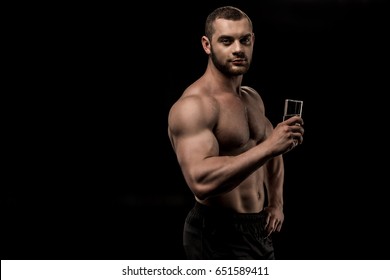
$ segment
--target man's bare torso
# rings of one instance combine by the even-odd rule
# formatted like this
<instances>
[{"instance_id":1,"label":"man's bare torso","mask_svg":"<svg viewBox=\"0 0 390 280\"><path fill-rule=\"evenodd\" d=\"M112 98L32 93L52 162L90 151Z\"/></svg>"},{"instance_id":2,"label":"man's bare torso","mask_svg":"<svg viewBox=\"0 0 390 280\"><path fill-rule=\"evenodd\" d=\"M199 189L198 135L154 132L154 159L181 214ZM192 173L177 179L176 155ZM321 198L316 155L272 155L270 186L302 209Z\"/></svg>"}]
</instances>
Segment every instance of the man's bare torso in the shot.
<instances>
[{"instance_id":1,"label":"man's bare torso","mask_svg":"<svg viewBox=\"0 0 390 280\"><path fill-rule=\"evenodd\" d=\"M268 121L265 117L263 104L261 99L257 92L252 89L242 86L240 94L234 92L212 91L200 84L200 89L196 88L198 86L195 82L195 90L190 88L183 96L194 94L199 95L206 99L206 102L210 102L217 112L217 116L213 131L219 145L219 156L231 155L234 156L246 151L264 140L266 136ZM265 196L264 187L264 180L265 176L263 167L261 167L244 180L239 186L227 193L209 198L205 200L196 199L205 205L229 208L241 213L258 212L263 209Z\"/></svg>"}]
</instances>

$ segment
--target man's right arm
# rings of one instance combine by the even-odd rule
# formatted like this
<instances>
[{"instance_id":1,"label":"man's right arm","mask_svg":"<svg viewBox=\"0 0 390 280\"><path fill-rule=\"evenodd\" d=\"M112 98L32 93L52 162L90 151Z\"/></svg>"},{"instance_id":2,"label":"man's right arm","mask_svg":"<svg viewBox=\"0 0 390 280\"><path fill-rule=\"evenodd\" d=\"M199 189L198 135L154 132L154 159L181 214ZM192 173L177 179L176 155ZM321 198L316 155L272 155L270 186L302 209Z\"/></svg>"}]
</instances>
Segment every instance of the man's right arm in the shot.
<instances>
[{"instance_id":1,"label":"man's right arm","mask_svg":"<svg viewBox=\"0 0 390 280\"><path fill-rule=\"evenodd\" d=\"M219 156L219 147L218 142L213 132L213 129L217 122L218 114L218 105L211 99L201 98L197 96L191 96L180 99L171 109L168 119L169 136L185 179L192 192L201 200L228 192L235 188L245 179L270 159L272 156L270 149L265 145L259 145L237 156Z\"/></svg>"}]
</instances>

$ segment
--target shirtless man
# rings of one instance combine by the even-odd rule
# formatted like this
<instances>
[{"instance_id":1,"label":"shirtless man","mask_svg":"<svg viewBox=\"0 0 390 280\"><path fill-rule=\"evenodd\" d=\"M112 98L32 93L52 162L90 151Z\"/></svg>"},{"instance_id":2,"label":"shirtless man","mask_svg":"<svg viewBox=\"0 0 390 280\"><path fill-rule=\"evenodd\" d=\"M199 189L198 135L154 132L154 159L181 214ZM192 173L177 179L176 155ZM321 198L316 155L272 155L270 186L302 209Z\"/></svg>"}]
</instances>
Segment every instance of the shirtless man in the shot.
<instances>
[{"instance_id":1,"label":"shirtless man","mask_svg":"<svg viewBox=\"0 0 390 280\"><path fill-rule=\"evenodd\" d=\"M201 39L202 46L208 57L207 67L203 75L186 89L180 98L171 107L168 118L168 134L184 177L195 198L194 208L189 212L185 222L183 234L183 244L188 259L275 259L271 233L280 231L284 220L283 201L284 168L282 155L303 142L303 120L299 117L293 117L273 127L265 115L265 109L261 97L253 88L241 85L243 77L250 67L255 37L250 18L242 11L233 6L219 7L208 16L205 25L205 34Z\"/></svg>"}]
</instances>

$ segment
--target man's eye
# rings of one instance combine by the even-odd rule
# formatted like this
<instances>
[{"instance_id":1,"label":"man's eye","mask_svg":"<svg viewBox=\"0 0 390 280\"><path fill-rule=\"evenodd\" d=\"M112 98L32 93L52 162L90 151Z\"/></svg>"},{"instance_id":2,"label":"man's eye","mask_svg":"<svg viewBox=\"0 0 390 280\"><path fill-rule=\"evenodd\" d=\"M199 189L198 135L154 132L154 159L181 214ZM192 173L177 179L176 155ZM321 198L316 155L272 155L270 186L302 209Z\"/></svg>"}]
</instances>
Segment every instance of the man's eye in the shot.
<instances>
[{"instance_id":1,"label":"man's eye","mask_svg":"<svg viewBox=\"0 0 390 280\"><path fill-rule=\"evenodd\" d=\"M240 41L244 44L250 44L251 43L251 39L252 38L248 37L243 39Z\"/></svg>"}]
</instances>

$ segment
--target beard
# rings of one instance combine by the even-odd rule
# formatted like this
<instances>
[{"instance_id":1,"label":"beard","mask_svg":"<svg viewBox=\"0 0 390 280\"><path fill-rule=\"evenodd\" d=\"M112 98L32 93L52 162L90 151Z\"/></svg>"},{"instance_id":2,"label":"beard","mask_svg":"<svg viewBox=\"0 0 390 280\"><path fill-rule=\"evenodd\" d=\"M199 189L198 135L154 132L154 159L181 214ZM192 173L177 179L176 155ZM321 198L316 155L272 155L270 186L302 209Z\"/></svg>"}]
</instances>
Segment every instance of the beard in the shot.
<instances>
[{"instance_id":1,"label":"beard","mask_svg":"<svg viewBox=\"0 0 390 280\"><path fill-rule=\"evenodd\" d=\"M239 58L246 58L247 62L248 63L244 66L234 68L232 65L227 62L223 62L218 59L215 53L211 47L211 59L216 68L222 73L227 76L237 76L245 74L249 69L250 64L250 60L242 53L237 56Z\"/></svg>"}]
</instances>

